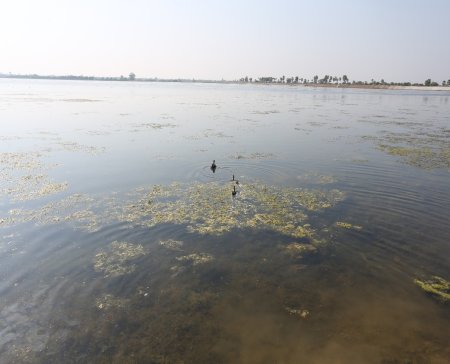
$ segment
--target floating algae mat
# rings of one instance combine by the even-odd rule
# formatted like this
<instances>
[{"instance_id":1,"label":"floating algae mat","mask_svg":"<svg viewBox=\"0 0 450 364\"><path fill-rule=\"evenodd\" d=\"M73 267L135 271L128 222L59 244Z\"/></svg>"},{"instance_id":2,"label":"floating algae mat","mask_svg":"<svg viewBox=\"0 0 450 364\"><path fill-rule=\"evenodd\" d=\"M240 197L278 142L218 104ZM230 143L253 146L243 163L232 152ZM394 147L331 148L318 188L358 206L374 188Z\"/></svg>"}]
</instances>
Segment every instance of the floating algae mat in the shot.
<instances>
[{"instance_id":1,"label":"floating algae mat","mask_svg":"<svg viewBox=\"0 0 450 364\"><path fill-rule=\"evenodd\" d=\"M410 128L402 132L381 131L379 136L363 136L364 139L374 140L377 144L378 149L390 155L398 157L400 161L406 164L425 169L444 168L450 168L450 129L446 128L430 129L433 126L423 126L419 128Z\"/></svg>"},{"instance_id":2,"label":"floating algae mat","mask_svg":"<svg viewBox=\"0 0 450 364\"><path fill-rule=\"evenodd\" d=\"M330 208L344 199L344 193L336 189L328 190L318 190L288 187L270 186L255 182L238 185L236 197L232 197L232 181L228 184L221 184L217 182L186 184L176 183L166 186L157 185L153 187L147 195L136 203L125 207L122 219L129 222L140 223L151 227L162 223L185 224L189 231L204 234L222 234L235 228L268 229L296 238L307 238L314 240L314 233L308 221L308 213Z\"/></svg>"},{"instance_id":3,"label":"floating algae mat","mask_svg":"<svg viewBox=\"0 0 450 364\"><path fill-rule=\"evenodd\" d=\"M34 200L64 191L68 186L68 182L56 183L50 179L46 172L54 166L47 165L41 160L43 155L38 152L30 152L28 153L0 153L0 198L4 198L13 201L23 201Z\"/></svg>"},{"instance_id":4,"label":"floating algae mat","mask_svg":"<svg viewBox=\"0 0 450 364\"><path fill-rule=\"evenodd\" d=\"M450 168L450 147L437 148L433 147L416 145L410 146L400 146L380 144L379 149L391 155L401 157L403 161L407 164L427 169L436 168Z\"/></svg>"},{"instance_id":5,"label":"floating algae mat","mask_svg":"<svg viewBox=\"0 0 450 364\"><path fill-rule=\"evenodd\" d=\"M271 230L295 238L306 238L312 242L318 242L309 221L308 215L332 207L345 198L344 193L336 189L325 190L290 187L272 186L254 182L237 185L237 195L232 197L233 182L226 183L212 182L174 183L168 185L156 185L147 190L140 189L132 192L125 202L113 196L98 199L79 194L74 194L57 201L50 202L36 209L11 209L6 216L0 216L0 226L11 226L21 223L31 222L42 225L70 222L76 227L91 232L96 231L102 226L116 222L126 222L130 224L150 227L166 223L186 225L189 232L219 235L234 229L262 229ZM177 241L161 241L161 245L172 250L181 250L181 246L176 246Z\"/></svg>"},{"instance_id":6,"label":"floating algae mat","mask_svg":"<svg viewBox=\"0 0 450 364\"><path fill-rule=\"evenodd\" d=\"M114 218L109 215L114 209L112 202L103 200L98 201L86 195L80 194L74 194L61 199L47 203L35 209L27 209L19 208L9 210L6 216L0 216L0 227L7 227L19 224L32 222L36 225L45 225L56 224L64 222L72 222L75 227L91 232L98 230L100 225L109 222ZM93 210L98 210L102 207L102 214L95 213ZM104 219L109 218L109 220Z\"/></svg>"}]
</instances>

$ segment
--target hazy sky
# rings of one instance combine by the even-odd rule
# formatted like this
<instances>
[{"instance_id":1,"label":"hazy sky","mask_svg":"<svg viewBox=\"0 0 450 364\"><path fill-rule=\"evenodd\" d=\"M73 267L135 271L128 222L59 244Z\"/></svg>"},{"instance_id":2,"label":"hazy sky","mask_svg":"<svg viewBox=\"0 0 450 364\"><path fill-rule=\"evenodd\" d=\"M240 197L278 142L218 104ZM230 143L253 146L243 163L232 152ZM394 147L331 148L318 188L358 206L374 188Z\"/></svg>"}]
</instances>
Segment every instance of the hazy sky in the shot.
<instances>
[{"instance_id":1,"label":"hazy sky","mask_svg":"<svg viewBox=\"0 0 450 364\"><path fill-rule=\"evenodd\" d=\"M388 81L423 81L429 77L439 82L450 79L450 0L255 0L0 0L0 72L51 74L124 75L134 72L138 77L232 79L248 76L297 76L311 78L315 74L348 75L351 80L384 79Z\"/></svg>"}]
</instances>

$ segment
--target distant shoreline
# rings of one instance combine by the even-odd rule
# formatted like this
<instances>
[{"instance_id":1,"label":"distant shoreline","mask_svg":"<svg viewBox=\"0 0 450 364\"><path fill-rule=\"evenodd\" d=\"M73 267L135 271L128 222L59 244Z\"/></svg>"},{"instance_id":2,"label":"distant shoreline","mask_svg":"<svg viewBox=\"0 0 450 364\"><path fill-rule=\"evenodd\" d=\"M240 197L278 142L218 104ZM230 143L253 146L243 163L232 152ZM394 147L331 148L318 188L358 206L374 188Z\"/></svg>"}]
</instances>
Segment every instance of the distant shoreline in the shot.
<instances>
[{"instance_id":1,"label":"distant shoreline","mask_svg":"<svg viewBox=\"0 0 450 364\"><path fill-rule=\"evenodd\" d=\"M394 90L409 90L430 91L446 91L450 92L450 87L446 86L411 86L389 85L385 85L355 84L350 83L346 84L305 84L302 86L309 87L336 88L348 88L371 89Z\"/></svg>"},{"instance_id":2,"label":"distant shoreline","mask_svg":"<svg viewBox=\"0 0 450 364\"><path fill-rule=\"evenodd\" d=\"M278 86L300 87L323 88L336 88L369 89L392 90L405 90L428 91L445 91L450 92L450 86L427 86L423 85L407 86L382 84L341 83L337 84L331 83L292 83L270 82L249 82L222 80L181 79L138 78L134 79L130 79L126 77L105 77L83 76L56 76L34 75L18 75L0 74L0 79L20 79L43 80L66 81L90 81L113 82L134 82L138 83L149 82L166 82L193 83L226 84L253 85Z\"/></svg>"}]
</instances>

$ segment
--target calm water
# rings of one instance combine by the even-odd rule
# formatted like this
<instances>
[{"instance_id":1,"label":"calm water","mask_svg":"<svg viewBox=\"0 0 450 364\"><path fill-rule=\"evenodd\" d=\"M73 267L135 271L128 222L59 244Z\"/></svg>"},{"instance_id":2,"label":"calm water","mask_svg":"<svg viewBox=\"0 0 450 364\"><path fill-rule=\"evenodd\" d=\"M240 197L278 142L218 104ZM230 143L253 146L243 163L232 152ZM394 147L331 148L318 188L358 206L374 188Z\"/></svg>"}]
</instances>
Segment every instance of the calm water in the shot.
<instances>
[{"instance_id":1,"label":"calm water","mask_svg":"<svg viewBox=\"0 0 450 364\"><path fill-rule=\"evenodd\" d=\"M413 283L436 275L450 281L450 93L323 89L277 86L0 80L0 363L448 363L450 356L449 338L450 306ZM209 167L213 159L218 163L214 174Z\"/></svg>"}]
</instances>

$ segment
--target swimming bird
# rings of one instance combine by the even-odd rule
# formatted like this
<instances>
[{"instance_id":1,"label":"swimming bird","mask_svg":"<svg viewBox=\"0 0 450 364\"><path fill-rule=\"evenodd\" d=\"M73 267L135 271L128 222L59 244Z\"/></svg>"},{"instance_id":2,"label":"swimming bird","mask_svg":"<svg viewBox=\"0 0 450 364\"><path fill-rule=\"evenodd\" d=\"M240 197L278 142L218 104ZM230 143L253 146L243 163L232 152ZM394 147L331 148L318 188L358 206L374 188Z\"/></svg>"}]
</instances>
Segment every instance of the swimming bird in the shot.
<instances>
[{"instance_id":1,"label":"swimming bird","mask_svg":"<svg viewBox=\"0 0 450 364\"><path fill-rule=\"evenodd\" d=\"M235 186L233 186L232 196L235 196L237 192L235 188Z\"/></svg>"},{"instance_id":2,"label":"swimming bird","mask_svg":"<svg viewBox=\"0 0 450 364\"><path fill-rule=\"evenodd\" d=\"M211 166L212 167L210 167L213 172L214 174L217 167L215 163L215 160L213 160L213 162Z\"/></svg>"}]
</instances>

